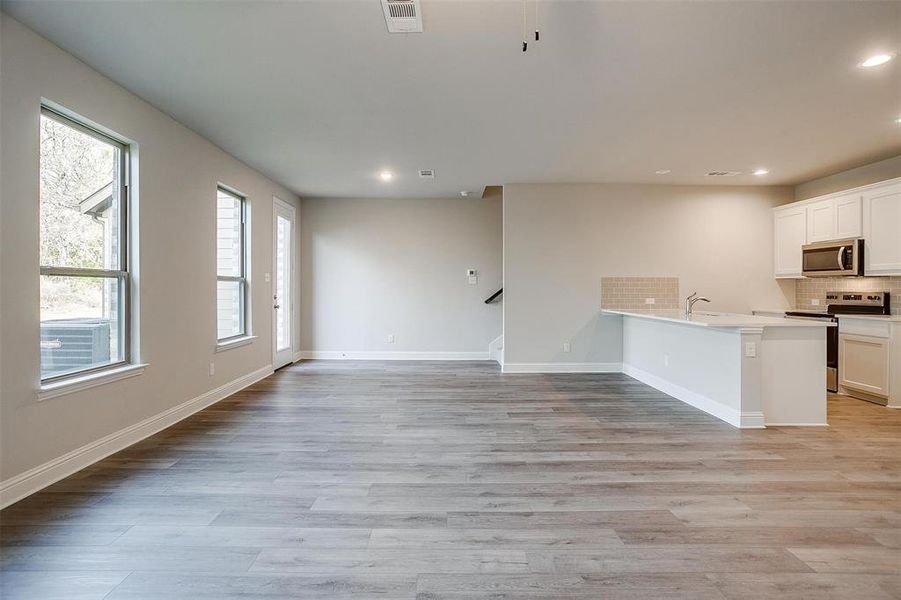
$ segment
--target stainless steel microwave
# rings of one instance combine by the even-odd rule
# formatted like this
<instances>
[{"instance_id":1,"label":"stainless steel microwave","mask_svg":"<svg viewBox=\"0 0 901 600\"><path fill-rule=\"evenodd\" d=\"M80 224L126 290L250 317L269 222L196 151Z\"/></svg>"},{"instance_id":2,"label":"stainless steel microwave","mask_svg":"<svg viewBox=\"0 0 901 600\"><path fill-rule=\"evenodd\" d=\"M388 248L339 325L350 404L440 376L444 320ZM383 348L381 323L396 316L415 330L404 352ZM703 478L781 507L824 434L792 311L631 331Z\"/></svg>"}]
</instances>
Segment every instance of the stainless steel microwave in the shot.
<instances>
[{"instance_id":1,"label":"stainless steel microwave","mask_svg":"<svg viewBox=\"0 0 901 600\"><path fill-rule=\"evenodd\" d=\"M864 240L859 238L821 242L802 246L802 274L807 277L858 276L864 276Z\"/></svg>"}]
</instances>

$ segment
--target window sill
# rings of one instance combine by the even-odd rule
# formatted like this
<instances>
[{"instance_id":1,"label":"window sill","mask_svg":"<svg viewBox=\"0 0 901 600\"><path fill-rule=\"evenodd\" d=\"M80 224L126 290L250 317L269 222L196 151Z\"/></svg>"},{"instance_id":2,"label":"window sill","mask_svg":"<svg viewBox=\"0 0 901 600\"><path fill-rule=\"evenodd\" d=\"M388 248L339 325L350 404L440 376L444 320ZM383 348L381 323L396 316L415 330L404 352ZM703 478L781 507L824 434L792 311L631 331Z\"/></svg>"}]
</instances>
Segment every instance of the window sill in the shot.
<instances>
[{"instance_id":1,"label":"window sill","mask_svg":"<svg viewBox=\"0 0 901 600\"><path fill-rule=\"evenodd\" d=\"M217 353L229 350L235 348L251 344L258 337L253 335L249 335L223 342L217 343L215 350Z\"/></svg>"},{"instance_id":2,"label":"window sill","mask_svg":"<svg viewBox=\"0 0 901 600\"><path fill-rule=\"evenodd\" d=\"M76 375L62 381L40 386L37 395L37 400L42 401L92 388L139 375L143 373L148 364L141 363L139 364L131 364L81 376Z\"/></svg>"}]
</instances>

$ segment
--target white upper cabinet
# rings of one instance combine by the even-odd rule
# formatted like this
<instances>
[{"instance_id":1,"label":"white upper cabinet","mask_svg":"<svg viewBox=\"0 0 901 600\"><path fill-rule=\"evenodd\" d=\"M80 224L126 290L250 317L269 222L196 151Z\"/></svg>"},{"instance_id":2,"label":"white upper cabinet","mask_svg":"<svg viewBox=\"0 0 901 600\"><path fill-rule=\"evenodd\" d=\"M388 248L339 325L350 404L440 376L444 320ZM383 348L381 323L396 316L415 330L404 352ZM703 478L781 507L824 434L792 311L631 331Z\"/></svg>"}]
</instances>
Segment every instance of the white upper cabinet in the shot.
<instances>
[{"instance_id":1,"label":"white upper cabinet","mask_svg":"<svg viewBox=\"0 0 901 600\"><path fill-rule=\"evenodd\" d=\"M774 239L775 243L774 274L776 278L802 278L802 259L801 246L811 243L861 237L865 240L864 273L868 276L901 276L901 178L891 180L774 208Z\"/></svg>"},{"instance_id":2,"label":"white upper cabinet","mask_svg":"<svg viewBox=\"0 0 901 600\"><path fill-rule=\"evenodd\" d=\"M862 233L862 193L853 193L835 198L836 228L835 235L837 239L854 238L861 237Z\"/></svg>"},{"instance_id":3,"label":"white upper cabinet","mask_svg":"<svg viewBox=\"0 0 901 600\"><path fill-rule=\"evenodd\" d=\"M857 193L831 197L807 204L807 238L809 243L847 238L861 237L861 194Z\"/></svg>"},{"instance_id":4,"label":"white upper cabinet","mask_svg":"<svg viewBox=\"0 0 901 600\"><path fill-rule=\"evenodd\" d=\"M885 185L873 187L863 192L863 235L865 242L865 275L901 275L901 182L894 182Z\"/></svg>"},{"instance_id":5,"label":"white upper cabinet","mask_svg":"<svg viewBox=\"0 0 901 600\"><path fill-rule=\"evenodd\" d=\"M807 205L806 209L807 213L807 223L808 241L814 242L834 239L836 227L836 223L835 204L833 199L828 199Z\"/></svg>"},{"instance_id":6,"label":"white upper cabinet","mask_svg":"<svg viewBox=\"0 0 901 600\"><path fill-rule=\"evenodd\" d=\"M801 246L807 243L807 230L808 222L806 206L793 205L785 208L778 208L774 210L774 219L775 247L774 251L775 263L775 277L780 278L801 278L802 266Z\"/></svg>"}]
</instances>

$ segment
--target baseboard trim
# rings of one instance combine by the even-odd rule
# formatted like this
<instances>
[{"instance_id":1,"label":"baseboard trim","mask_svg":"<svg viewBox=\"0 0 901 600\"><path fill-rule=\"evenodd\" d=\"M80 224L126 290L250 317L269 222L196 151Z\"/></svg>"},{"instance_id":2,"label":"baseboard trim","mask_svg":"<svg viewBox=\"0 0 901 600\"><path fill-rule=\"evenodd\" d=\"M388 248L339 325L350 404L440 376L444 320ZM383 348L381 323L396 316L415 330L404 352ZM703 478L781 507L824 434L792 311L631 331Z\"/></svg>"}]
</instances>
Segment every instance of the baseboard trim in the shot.
<instances>
[{"instance_id":1,"label":"baseboard trim","mask_svg":"<svg viewBox=\"0 0 901 600\"><path fill-rule=\"evenodd\" d=\"M161 431L272 374L273 370L271 364L259 369L185 402L72 451L0 483L0 508L4 508L38 491L152 435Z\"/></svg>"},{"instance_id":2,"label":"baseboard trim","mask_svg":"<svg viewBox=\"0 0 901 600\"><path fill-rule=\"evenodd\" d=\"M741 412L740 428L745 429L765 429L767 425L765 422L764 414L760 411L756 411L752 412Z\"/></svg>"},{"instance_id":3,"label":"baseboard trim","mask_svg":"<svg viewBox=\"0 0 901 600\"><path fill-rule=\"evenodd\" d=\"M621 363L513 363L505 362L502 366L502 373L618 373L622 372L622 367Z\"/></svg>"},{"instance_id":4,"label":"baseboard trim","mask_svg":"<svg viewBox=\"0 0 901 600\"><path fill-rule=\"evenodd\" d=\"M504 337L502 333L489 343L488 350L489 360L493 360L497 362L501 365L503 365L503 341Z\"/></svg>"},{"instance_id":5,"label":"baseboard trim","mask_svg":"<svg viewBox=\"0 0 901 600\"><path fill-rule=\"evenodd\" d=\"M624 364L621 372L660 391L726 422L738 428L764 428L763 413L742 413L737 409L727 406L708 397L690 390L628 364Z\"/></svg>"},{"instance_id":6,"label":"baseboard trim","mask_svg":"<svg viewBox=\"0 0 901 600\"><path fill-rule=\"evenodd\" d=\"M489 352L423 351L308 351L300 351L300 359L339 360L362 360L415 361L480 361L489 360Z\"/></svg>"}]
</instances>

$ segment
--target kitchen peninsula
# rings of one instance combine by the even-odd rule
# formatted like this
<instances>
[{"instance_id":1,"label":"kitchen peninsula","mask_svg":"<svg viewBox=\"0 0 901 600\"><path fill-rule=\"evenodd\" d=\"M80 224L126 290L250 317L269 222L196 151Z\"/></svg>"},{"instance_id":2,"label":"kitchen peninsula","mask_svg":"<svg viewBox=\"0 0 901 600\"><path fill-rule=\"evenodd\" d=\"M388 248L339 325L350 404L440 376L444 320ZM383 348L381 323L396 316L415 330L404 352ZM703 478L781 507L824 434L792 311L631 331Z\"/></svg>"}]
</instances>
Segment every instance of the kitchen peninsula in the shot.
<instances>
[{"instance_id":1,"label":"kitchen peninsula","mask_svg":"<svg viewBox=\"0 0 901 600\"><path fill-rule=\"evenodd\" d=\"M825 362L826 346L822 328L835 325L827 322L791 320L779 318L725 313L696 312L690 316L679 310L652 311L601 309L604 317L622 319L622 360L624 373L739 428L763 428L767 426L825 426L827 400L823 366Z\"/></svg>"}]
</instances>

